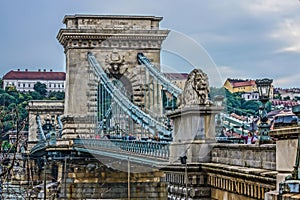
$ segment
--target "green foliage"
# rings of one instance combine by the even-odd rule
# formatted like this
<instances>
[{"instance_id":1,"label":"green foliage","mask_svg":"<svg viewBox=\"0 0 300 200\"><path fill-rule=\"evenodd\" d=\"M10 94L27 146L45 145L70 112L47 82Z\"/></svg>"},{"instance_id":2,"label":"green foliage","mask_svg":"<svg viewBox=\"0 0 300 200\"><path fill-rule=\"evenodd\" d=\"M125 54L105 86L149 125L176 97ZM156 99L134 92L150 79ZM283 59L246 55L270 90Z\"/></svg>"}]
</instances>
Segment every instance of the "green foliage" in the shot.
<instances>
[{"instance_id":1,"label":"green foliage","mask_svg":"<svg viewBox=\"0 0 300 200\"><path fill-rule=\"evenodd\" d=\"M10 148L11 150L12 145L7 141L3 141L2 144L1 148L2 152L6 152L4 153L9 152Z\"/></svg>"},{"instance_id":2,"label":"green foliage","mask_svg":"<svg viewBox=\"0 0 300 200\"><path fill-rule=\"evenodd\" d=\"M1 94L0 95L0 106L5 106L7 107L11 104L16 102L16 101L15 97L11 95L8 93L3 93Z\"/></svg>"},{"instance_id":3,"label":"green foliage","mask_svg":"<svg viewBox=\"0 0 300 200\"><path fill-rule=\"evenodd\" d=\"M226 88L225 90L226 98L226 102L227 112L229 113L233 113L233 112L239 115L244 115L242 116L251 115L258 115L258 111L260 104L260 102L258 101L252 101L254 100L248 101L244 100L241 96L242 93L230 93ZM266 106L268 111L269 108L271 111L271 105L270 102L268 106L268 103Z\"/></svg>"},{"instance_id":4,"label":"green foliage","mask_svg":"<svg viewBox=\"0 0 300 200\"><path fill-rule=\"evenodd\" d=\"M290 96L287 96L283 98L284 101L291 100Z\"/></svg>"},{"instance_id":5,"label":"green foliage","mask_svg":"<svg viewBox=\"0 0 300 200\"><path fill-rule=\"evenodd\" d=\"M37 82L34 86L34 90L42 96L45 97L47 93L47 89L46 84L39 82Z\"/></svg>"},{"instance_id":6,"label":"green foliage","mask_svg":"<svg viewBox=\"0 0 300 200\"><path fill-rule=\"evenodd\" d=\"M64 100L64 92L54 92L49 94L49 97L46 96L47 90L45 93L45 84L36 84L37 91L29 92L25 93L17 91L15 87L8 87L4 90L0 88L0 132L6 132L10 130L14 130L17 121L24 121L28 115L26 108L30 100L40 100L47 99ZM18 113L18 119L16 119L16 110Z\"/></svg>"},{"instance_id":7,"label":"green foliage","mask_svg":"<svg viewBox=\"0 0 300 200\"><path fill-rule=\"evenodd\" d=\"M210 87L210 90L209 95L212 100L214 99L214 97L219 95L220 96L224 96L225 98L226 93L224 88L223 87L219 88L215 87Z\"/></svg>"},{"instance_id":8,"label":"green foliage","mask_svg":"<svg viewBox=\"0 0 300 200\"><path fill-rule=\"evenodd\" d=\"M65 97L65 93L63 92L50 92L48 96L49 99L54 100L63 100Z\"/></svg>"},{"instance_id":9,"label":"green foliage","mask_svg":"<svg viewBox=\"0 0 300 200\"><path fill-rule=\"evenodd\" d=\"M34 91L29 93L32 98L32 100L39 100L43 99L43 96L38 92Z\"/></svg>"}]
</instances>

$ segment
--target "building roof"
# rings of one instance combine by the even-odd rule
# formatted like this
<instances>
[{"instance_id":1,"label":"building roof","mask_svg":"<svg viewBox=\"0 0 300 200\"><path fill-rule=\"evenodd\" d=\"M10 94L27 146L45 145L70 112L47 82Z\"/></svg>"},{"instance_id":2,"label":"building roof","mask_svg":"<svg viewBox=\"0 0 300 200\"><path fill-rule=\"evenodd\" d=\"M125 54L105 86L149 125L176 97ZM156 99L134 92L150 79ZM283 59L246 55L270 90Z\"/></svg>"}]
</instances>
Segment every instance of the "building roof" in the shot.
<instances>
[{"instance_id":1,"label":"building roof","mask_svg":"<svg viewBox=\"0 0 300 200\"><path fill-rule=\"evenodd\" d=\"M61 72L45 71L26 71L28 70L22 71L18 70L16 71L12 70L3 76L3 80L60 80L64 81L66 79L66 75L65 72Z\"/></svg>"},{"instance_id":2,"label":"building roof","mask_svg":"<svg viewBox=\"0 0 300 200\"><path fill-rule=\"evenodd\" d=\"M239 79L232 79L228 78L227 81L231 83L229 84L231 84L233 88L238 87L253 86L257 85L256 84L254 80L245 79L247 80Z\"/></svg>"},{"instance_id":3,"label":"building roof","mask_svg":"<svg viewBox=\"0 0 300 200\"><path fill-rule=\"evenodd\" d=\"M240 82L236 82L232 83L233 87L241 87L248 86L252 86L256 85L254 80L245 80L247 81Z\"/></svg>"},{"instance_id":4,"label":"building roof","mask_svg":"<svg viewBox=\"0 0 300 200\"><path fill-rule=\"evenodd\" d=\"M171 80L186 80L188 77L188 73L164 73L165 76Z\"/></svg>"}]
</instances>

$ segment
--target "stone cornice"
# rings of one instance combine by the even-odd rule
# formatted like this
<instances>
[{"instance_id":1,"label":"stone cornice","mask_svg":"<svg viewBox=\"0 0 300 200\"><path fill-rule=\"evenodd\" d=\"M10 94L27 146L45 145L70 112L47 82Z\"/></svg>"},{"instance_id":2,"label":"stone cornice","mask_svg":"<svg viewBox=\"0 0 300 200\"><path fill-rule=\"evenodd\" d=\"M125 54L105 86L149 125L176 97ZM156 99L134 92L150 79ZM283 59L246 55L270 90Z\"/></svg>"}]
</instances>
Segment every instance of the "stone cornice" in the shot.
<instances>
[{"instance_id":1,"label":"stone cornice","mask_svg":"<svg viewBox=\"0 0 300 200\"><path fill-rule=\"evenodd\" d=\"M179 116L190 115L201 115L216 114L220 113L220 111L224 108L222 107L213 106L199 105L192 105L190 106L186 106L180 109L176 109L175 111L168 112L166 115L170 118L181 117Z\"/></svg>"},{"instance_id":2,"label":"stone cornice","mask_svg":"<svg viewBox=\"0 0 300 200\"><path fill-rule=\"evenodd\" d=\"M163 17L149 16L145 16L127 15L83 15L78 14L74 15L66 15L63 20L63 23L66 23L67 20L74 19L79 19L77 18L86 19L125 19L129 20L133 19L144 20L149 20L160 21L164 18Z\"/></svg>"},{"instance_id":3,"label":"stone cornice","mask_svg":"<svg viewBox=\"0 0 300 200\"><path fill-rule=\"evenodd\" d=\"M117 30L113 29L107 30L98 30L82 29L78 30L72 29L61 29L58 34L57 38L62 45L66 48L86 48L90 47L93 48L98 47L102 47L123 48L118 44L109 44L113 42L119 43L130 42L142 42L157 41L156 45L152 46L148 44L141 46L138 44L134 46L129 47L125 45L125 48L136 48L140 46L142 48L159 48L163 40L168 36L169 30Z\"/></svg>"},{"instance_id":4,"label":"stone cornice","mask_svg":"<svg viewBox=\"0 0 300 200\"><path fill-rule=\"evenodd\" d=\"M279 140L296 139L300 133L300 128L299 126L297 127L287 127L279 129L275 129L271 131L270 132L270 136L278 139Z\"/></svg>"},{"instance_id":5,"label":"stone cornice","mask_svg":"<svg viewBox=\"0 0 300 200\"><path fill-rule=\"evenodd\" d=\"M208 173L213 173L221 175L224 175L232 177L250 181L251 180L255 182L259 181L260 183L264 183L271 186L275 186L276 182L277 171L267 170L262 169L245 167L237 166L233 166L224 164L212 163L202 163L200 168Z\"/></svg>"}]
</instances>

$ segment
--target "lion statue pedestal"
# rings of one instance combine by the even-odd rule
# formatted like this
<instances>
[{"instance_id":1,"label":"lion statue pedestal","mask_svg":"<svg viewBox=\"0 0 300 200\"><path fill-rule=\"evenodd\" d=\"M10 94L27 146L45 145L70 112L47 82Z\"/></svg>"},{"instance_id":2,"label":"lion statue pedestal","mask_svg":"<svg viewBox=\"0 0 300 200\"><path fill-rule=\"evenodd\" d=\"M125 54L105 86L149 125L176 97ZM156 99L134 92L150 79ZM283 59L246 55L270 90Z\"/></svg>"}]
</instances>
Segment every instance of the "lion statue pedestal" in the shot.
<instances>
[{"instance_id":1,"label":"lion statue pedestal","mask_svg":"<svg viewBox=\"0 0 300 200\"><path fill-rule=\"evenodd\" d=\"M224 108L213 105L211 101L208 100L209 87L207 75L199 69L194 69L189 75L183 91L178 98L178 109L174 111L167 113L168 118L172 119L174 124L173 133L173 141L170 146L170 154L169 163L178 163L180 157L187 156L187 162L189 163L210 162L210 152L211 148L210 144L215 142L215 115L219 113Z\"/></svg>"}]
</instances>

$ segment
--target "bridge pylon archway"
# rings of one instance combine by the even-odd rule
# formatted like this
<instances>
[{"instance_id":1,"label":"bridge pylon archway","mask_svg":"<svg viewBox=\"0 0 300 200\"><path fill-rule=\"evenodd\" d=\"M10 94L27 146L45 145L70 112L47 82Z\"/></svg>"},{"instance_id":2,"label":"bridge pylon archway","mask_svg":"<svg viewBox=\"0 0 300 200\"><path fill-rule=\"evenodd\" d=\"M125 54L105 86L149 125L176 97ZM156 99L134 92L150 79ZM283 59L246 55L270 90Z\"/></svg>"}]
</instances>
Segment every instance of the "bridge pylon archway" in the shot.
<instances>
[{"instance_id":1,"label":"bridge pylon archway","mask_svg":"<svg viewBox=\"0 0 300 200\"><path fill-rule=\"evenodd\" d=\"M96 130L98 106L99 101L97 101L98 89L98 78L92 70L88 62L87 57L87 53L91 51L110 78L119 80L124 84L127 89L132 91L132 102L147 112L147 108L152 108L155 106L161 110L162 106L160 88L157 83L149 74L145 69L140 66L137 60L137 53L142 52L154 63L160 63L160 56L161 44L168 34L170 30L160 30L159 23L163 17L147 16L129 16L107 15L67 15L62 22L67 26L59 31L57 38L64 48L66 59L66 89L64 115L62 119L64 126L62 134L62 138L90 137ZM152 98L145 98L148 94ZM148 89L151 84L151 90Z\"/></svg>"}]
</instances>

